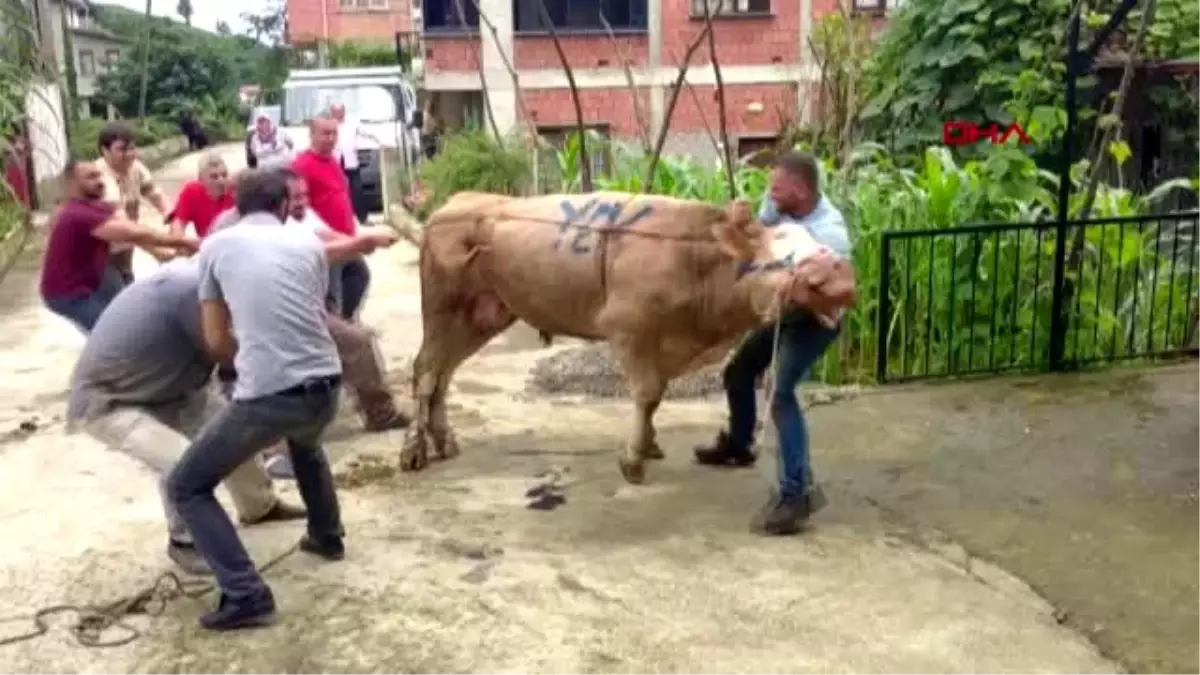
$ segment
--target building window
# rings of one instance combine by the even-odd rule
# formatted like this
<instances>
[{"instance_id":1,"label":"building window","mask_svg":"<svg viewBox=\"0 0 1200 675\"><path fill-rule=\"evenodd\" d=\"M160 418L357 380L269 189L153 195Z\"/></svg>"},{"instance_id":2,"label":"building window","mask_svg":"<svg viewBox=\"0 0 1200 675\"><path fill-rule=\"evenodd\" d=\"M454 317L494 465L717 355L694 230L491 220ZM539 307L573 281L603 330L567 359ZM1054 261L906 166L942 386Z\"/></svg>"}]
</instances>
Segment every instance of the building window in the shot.
<instances>
[{"instance_id":1,"label":"building window","mask_svg":"<svg viewBox=\"0 0 1200 675\"><path fill-rule=\"evenodd\" d=\"M769 16L771 12L771 0L690 0L690 13L693 18L701 18L705 16L705 4L713 16Z\"/></svg>"},{"instance_id":2,"label":"building window","mask_svg":"<svg viewBox=\"0 0 1200 675\"><path fill-rule=\"evenodd\" d=\"M770 166L774 162L779 142L779 137L771 135L772 136L749 136L738 138L736 145L737 157L751 165L762 167Z\"/></svg>"},{"instance_id":3,"label":"building window","mask_svg":"<svg viewBox=\"0 0 1200 675\"><path fill-rule=\"evenodd\" d=\"M856 13L876 14L886 11L889 7L893 7L900 3L895 0L853 0L852 11Z\"/></svg>"},{"instance_id":4,"label":"building window","mask_svg":"<svg viewBox=\"0 0 1200 675\"><path fill-rule=\"evenodd\" d=\"M647 30L647 0L543 0L555 30L567 32L604 32L605 28L601 16L617 31L632 31L639 32ZM515 0L514 5L514 27L517 32L547 32L547 27L540 13L539 0Z\"/></svg>"},{"instance_id":5,"label":"building window","mask_svg":"<svg viewBox=\"0 0 1200 675\"><path fill-rule=\"evenodd\" d=\"M577 132L577 127L574 123L567 125L537 125L538 135L546 140L552 149L542 149L537 152L538 162L538 187L543 192L549 191L555 192L573 187L562 185L564 179L563 168L559 163L559 156L558 152L566 148L568 143ZM607 174L610 162L609 152L610 128L607 123L592 123L585 125L585 131L588 135L588 151L593 178ZM597 135L603 140L596 142Z\"/></svg>"},{"instance_id":6,"label":"building window","mask_svg":"<svg viewBox=\"0 0 1200 675\"><path fill-rule=\"evenodd\" d=\"M448 33L465 32L477 30L479 25L479 15L474 0L423 0L422 8L423 24L425 31L431 33ZM460 10L466 21L464 22L460 16Z\"/></svg>"},{"instance_id":7,"label":"building window","mask_svg":"<svg viewBox=\"0 0 1200 675\"><path fill-rule=\"evenodd\" d=\"M116 49L110 49L105 52L105 60L110 68L115 67L116 63L120 58L120 51Z\"/></svg>"},{"instance_id":8,"label":"building window","mask_svg":"<svg viewBox=\"0 0 1200 675\"><path fill-rule=\"evenodd\" d=\"M82 76L95 76L97 66L94 53L90 50L81 50L78 55L79 69L78 74Z\"/></svg>"},{"instance_id":9,"label":"building window","mask_svg":"<svg viewBox=\"0 0 1200 675\"><path fill-rule=\"evenodd\" d=\"M358 11L389 10L389 0L340 0L339 5L342 11Z\"/></svg>"}]
</instances>

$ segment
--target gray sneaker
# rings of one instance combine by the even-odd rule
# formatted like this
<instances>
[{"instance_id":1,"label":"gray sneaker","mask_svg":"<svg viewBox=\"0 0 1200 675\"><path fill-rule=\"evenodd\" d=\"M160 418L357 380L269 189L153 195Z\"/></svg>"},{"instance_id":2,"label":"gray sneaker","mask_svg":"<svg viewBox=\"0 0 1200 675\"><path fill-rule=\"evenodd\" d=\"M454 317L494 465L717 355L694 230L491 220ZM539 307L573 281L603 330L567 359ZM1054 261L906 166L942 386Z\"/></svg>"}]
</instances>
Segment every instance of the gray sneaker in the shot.
<instances>
[{"instance_id":1,"label":"gray sneaker","mask_svg":"<svg viewBox=\"0 0 1200 675\"><path fill-rule=\"evenodd\" d=\"M181 569L189 574L200 576L211 576L212 572L207 563L192 543L170 541L167 550L168 557Z\"/></svg>"}]
</instances>

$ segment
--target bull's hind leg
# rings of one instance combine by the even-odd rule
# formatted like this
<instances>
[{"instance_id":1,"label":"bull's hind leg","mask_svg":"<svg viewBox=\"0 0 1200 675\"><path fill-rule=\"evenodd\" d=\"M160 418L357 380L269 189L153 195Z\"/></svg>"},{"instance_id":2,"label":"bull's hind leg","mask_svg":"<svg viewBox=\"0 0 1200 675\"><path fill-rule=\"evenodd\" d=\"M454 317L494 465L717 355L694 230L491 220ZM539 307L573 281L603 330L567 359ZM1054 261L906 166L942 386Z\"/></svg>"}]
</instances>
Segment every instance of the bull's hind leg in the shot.
<instances>
[{"instance_id":1,"label":"bull's hind leg","mask_svg":"<svg viewBox=\"0 0 1200 675\"><path fill-rule=\"evenodd\" d=\"M489 320L481 322L474 310L459 311L435 317L425 317L425 328L421 347L414 365L413 380L417 414L401 454L401 470L416 471L428 465L431 452L436 459L450 458L458 454L458 446L447 416L446 400L450 382L455 370L489 341L516 321L495 299L486 299L479 302L496 302L496 306L490 308Z\"/></svg>"},{"instance_id":2,"label":"bull's hind leg","mask_svg":"<svg viewBox=\"0 0 1200 675\"><path fill-rule=\"evenodd\" d=\"M613 349L626 374L631 394L634 400L635 412L632 432L619 463L622 474L629 483L638 484L645 482L645 460L663 459L663 452L657 444L653 418L660 404L666 389L667 381L658 367L652 351L637 349L638 345L627 345L614 342Z\"/></svg>"}]
</instances>

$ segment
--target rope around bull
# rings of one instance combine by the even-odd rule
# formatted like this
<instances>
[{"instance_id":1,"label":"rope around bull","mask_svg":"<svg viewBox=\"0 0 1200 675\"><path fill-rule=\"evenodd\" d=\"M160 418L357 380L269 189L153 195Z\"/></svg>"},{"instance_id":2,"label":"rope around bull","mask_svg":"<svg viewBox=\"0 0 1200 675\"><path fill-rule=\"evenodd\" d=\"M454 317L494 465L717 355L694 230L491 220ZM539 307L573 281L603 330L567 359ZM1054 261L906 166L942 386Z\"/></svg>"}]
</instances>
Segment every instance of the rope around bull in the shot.
<instances>
[{"instance_id":1,"label":"rope around bull","mask_svg":"<svg viewBox=\"0 0 1200 675\"><path fill-rule=\"evenodd\" d=\"M49 634L51 629L49 619L60 614L75 614L76 618L68 627L76 642L85 648L106 648L127 645L142 637L142 633L125 621L126 617L141 615L154 617L162 614L170 602L179 598L198 599L216 589L215 583L207 581L182 579L178 574L169 571L161 574L152 585L136 593L111 602L91 605L58 604L39 609L31 615L21 615L0 619L0 625L30 620L34 627L27 632L0 639L0 648L27 641ZM298 543L271 559L258 570L260 574L264 574L297 551ZM115 630L120 631L118 636L105 640L105 633Z\"/></svg>"}]
</instances>

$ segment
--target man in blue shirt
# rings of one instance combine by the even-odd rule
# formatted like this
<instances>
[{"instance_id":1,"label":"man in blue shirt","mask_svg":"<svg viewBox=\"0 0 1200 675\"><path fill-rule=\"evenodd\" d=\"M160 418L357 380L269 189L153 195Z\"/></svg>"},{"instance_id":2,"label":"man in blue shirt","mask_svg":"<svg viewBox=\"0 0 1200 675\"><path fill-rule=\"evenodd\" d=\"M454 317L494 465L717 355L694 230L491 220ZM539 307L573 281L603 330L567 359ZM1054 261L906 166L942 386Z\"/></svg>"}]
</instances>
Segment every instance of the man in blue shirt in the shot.
<instances>
[{"instance_id":1,"label":"man in blue shirt","mask_svg":"<svg viewBox=\"0 0 1200 675\"><path fill-rule=\"evenodd\" d=\"M812 480L809 453L809 438L795 389L839 334L841 315L821 316L803 308L784 311L780 328L777 378L771 409L778 431L780 448L781 484L764 513L759 528L768 534L791 534L797 532L810 515L823 506L824 496ZM758 217L771 233L774 256L782 262L799 263L797 251L812 240L833 255L847 260L850 256L850 240L843 216L819 190L820 170L816 159L808 153L790 152L781 157L773 173L770 192ZM729 429L721 432L713 445L695 449L696 462L709 466L751 467L756 458L752 450L756 420L756 381L771 364L776 326L771 325L752 332L735 353L722 373L730 412Z\"/></svg>"}]
</instances>

